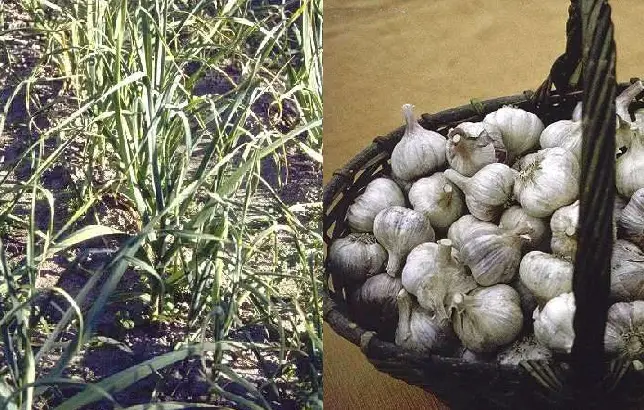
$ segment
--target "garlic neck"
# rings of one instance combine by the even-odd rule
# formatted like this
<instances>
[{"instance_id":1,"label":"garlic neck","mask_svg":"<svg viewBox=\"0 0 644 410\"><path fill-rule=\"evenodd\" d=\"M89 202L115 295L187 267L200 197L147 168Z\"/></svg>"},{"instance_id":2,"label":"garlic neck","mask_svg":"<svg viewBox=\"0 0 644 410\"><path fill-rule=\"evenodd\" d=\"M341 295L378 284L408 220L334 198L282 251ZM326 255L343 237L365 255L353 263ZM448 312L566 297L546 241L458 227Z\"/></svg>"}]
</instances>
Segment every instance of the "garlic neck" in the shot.
<instances>
[{"instance_id":1,"label":"garlic neck","mask_svg":"<svg viewBox=\"0 0 644 410\"><path fill-rule=\"evenodd\" d=\"M451 260L452 242L448 239L442 239L437 242L438 244L438 250L437 257L436 261L438 266L444 266L450 264Z\"/></svg>"},{"instance_id":2,"label":"garlic neck","mask_svg":"<svg viewBox=\"0 0 644 410\"><path fill-rule=\"evenodd\" d=\"M414 116L413 111L414 106L411 104L404 104L402 108L403 108L403 114L405 119L406 125L406 131L405 136L409 136L412 131L416 130L420 126L416 120Z\"/></svg>"},{"instance_id":3,"label":"garlic neck","mask_svg":"<svg viewBox=\"0 0 644 410\"><path fill-rule=\"evenodd\" d=\"M398 328L399 336L404 340L408 339L411 335L411 320L412 308L411 299L408 292L402 289L397 296L397 301L399 313L399 319Z\"/></svg>"},{"instance_id":4,"label":"garlic neck","mask_svg":"<svg viewBox=\"0 0 644 410\"><path fill-rule=\"evenodd\" d=\"M452 169L448 169L444 171L444 176L451 182L464 192L467 192L467 189L470 178L462 175L456 171Z\"/></svg>"},{"instance_id":5,"label":"garlic neck","mask_svg":"<svg viewBox=\"0 0 644 410\"><path fill-rule=\"evenodd\" d=\"M439 203L445 207L448 207L451 203L454 194L453 190L454 191L453 187L449 184L445 184L442 190L443 192L439 201Z\"/></svg>"},{"instance_id":6,"label":"garlic neck","mask_svg":"<svg viewBox=\"0 0 644 410\"><path fill-rule=\"evenodd\" d=\"M465 307L465 297L466 296L461 293L457 293L453 295L452 300L452 307L456 309L458 313L462 313L464 311Z\"/></svg>"}]
</instances>

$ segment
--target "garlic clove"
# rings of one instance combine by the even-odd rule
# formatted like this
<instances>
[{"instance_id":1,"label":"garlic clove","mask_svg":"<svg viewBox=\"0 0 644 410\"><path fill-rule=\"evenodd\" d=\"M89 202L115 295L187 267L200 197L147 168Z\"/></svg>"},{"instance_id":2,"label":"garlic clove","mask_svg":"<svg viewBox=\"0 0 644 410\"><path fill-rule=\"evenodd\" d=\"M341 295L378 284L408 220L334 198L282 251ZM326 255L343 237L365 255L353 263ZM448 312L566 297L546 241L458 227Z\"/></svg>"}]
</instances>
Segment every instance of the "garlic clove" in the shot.
<instances>
[{"instance_id":1,"label":"garlic clove","mask_svg":"<svg viewBox=\"0 0 644 410\"><path fill-rule=\"evenodd\" d=\"M456 338L450 325L447 321L440 321L428 311L415 304L409 293L402 289L397 296L397 302L399 310L399 319L395 339L395 343L402 347L426 354L431 353L438 353L447 354L451 353L456 345Z\"/></svg>"},{"instance_id":2,"label":"garlic clove","mask_svg":"<svg viewBox=\"0 0 644 410\"><path fill-rule=\"evenodd\" d=\"M472 177L466 177L451 169L447 169L443 175L465 193L465 202L470 213L480 220L489 222L498 218L511 201L513 197L513 189L515 177L515 172L505 164L495 163L485 166Z\"/></svg>"},{"instance_id":3,"label":"garlic clove","mask_svg":"<svg viewBox=\"0 0 644 410\"><path fill-rule=\"evenodd\" d=\"M543 122L534 114L519 108L509 106L505 106L492 113L486 115L483 121L497 126L501 131L503 137L503 141L508 153L508 162L511 163L519 156L537 147L539 141L539 137L544 128Z\"/></svg>"},{"instance_id":4,"label":"garlic clove","mask_svg":"<svg viewBox=\"0 0 644 410\"><path fill-rule=\"evenodd\" d=\"M384 272L367 279L349 298L349 311L353 319L361 326L368 330L372 330L377 331L380 338L393 341L395 332L398 325L398 320L399 314L397 304L397 296L402 288L402 284L400 278L394 278Z\"/></svg>"},{"instance_id":5,"label":"garlic clove","mask_svg":"<svg viewBox=\"0 0 644 410\"><path fill-rule=\"evenodd\" d=\"M627 204L624 208L618 221L618 227L619 237L627 240L637 245L640 249L644 249L644 188L641 188L634 193Z\"/></svg>"},{"instance_id":6,"label":"garlic clove","mask_svg":"<svg viewBox=\"0 0 644 410\"><path fill-rule=\"evenodd\" d=\"M552 231L551 248L553 254L569 260L573 260L576 254L577 246L577 236L579 213L579 202L578 200L570 205L562 207L553 213L550 221L551 233Z\"/></svg>"},{"instance_id":7,"label":"garlic clove","mask_svg":"<svg viewBox=\"0 0 644 410\"><path fill-rule=\"evenodd\" d=\"M550 217L554 211L575 201L579 193L579 186L580 168L577 159L568 151L559 147L543 149L533 154L526 155L524 164L515 180L514 191L515 196L527 214L539 218Z\"/></svg>"},{"instance_id":8,"label":"garlic clove","mask_svg":"<svg viewBox=\"0 0 644 410\"><path fill-rule=\"evenodd\" d=\"M405 206L406 202L403 192L393 180L385 178L377 178L370 182L366 187L363 193L357 197L347 211L347 222L353 231L362 232L372 232L374 219L377 214L384 209L394 206Z\"/></svg>"},{"instance_id":9,"label":"garlic clove","mask_svg":"<svg viewBox=\"0 0 644 410\"><path fill-rule=\"evenodd\" d=\"M452 242L453 247L460 252L464 242L481 235L500 232L500 228L493 223L481 221L472 215L468 214L461 217L450 226L448 231L447 236Z\"/></svg>"},{"instance_id":10,"label":"garlic clove","mask_svg":"<svg viewBox=\"0 0 644 410\"><path fill-rule=\"evenodd\" d=\"M438 169L444 166L446 162L446 139L439 133L425 129L418 123L413 114L413 107L410 103L403 105L403 112L406 123L406 128L403 136L392 152L391 159L391 163L392 173L395 178L405 181L411 181L429 175Z\"/></svg>"},{"instance_id":11,"label":"garlic clove","mask_svg":"<svg viewBox=\"0 0 644 410\"><path fill-rule=\"evenodd\" d=\"M475 352L492 352L516 339L522 328L523 320L518 293L508 285L500 284L488 287L479 287L467 294L455 294L452 301L454 310L452 318L455 332L465 347Z\"/></svg>"},{"instance_id":12,"label":"garlic clove","mask_svg":"<svg viewBox=\"0 0 644 410\"><path fill-rule=\"evenodd\" d=\"M540 136L540 146L543 148L561 147L569 151L580 161L581 157L582 137L582 129L581 122L575 122L568 120L561 120L551 124L544 129Z\"/></svg>"},{"instance_id":13,"label":"garlic clove","mask_svg":"<svg viewBox=\"0 0 644 410\"><path fill-rule=\"evenodd\" d=\"M546 303L542 310L536 309L533 316L534 320L534 333L537 340L544 345L556 352L565 353L570 353L574 339L573 321L575 312L575 302L573 293L564 293L552 299Z\"/></svg>"},{"instance_id":14,"label":"garlic clove","mask_svg":"<svg viewBox=\"0 0 644 410\"><path fill-rule=\"evenodd\" d=\"M493 124L482 122L464 122L449 131L446 148L448 164L459 173L465 176L472 176L486 165L497 162L503 163L506 161L507 153L502 137L501 130Z\"/></svg>"},{"instance_id":15,"label":"garlic clove","mask_svg":"<svg viewBox=\"0 0 644 410\"><path fill-rule=\"evenodd\" d=\"M457 187L444 177L443 172L438 172L428 177L422 178L416 181L412 186L409 192L409 200L414 210L421 212L427 217L434 228L441 229L446 229L455 221L465 213L465 206L463 194Z\"/></svg>"},{"instance_id":16,"label":"garlic clove","mask_svg":"<svg viewBox=\"0 0 644 410\"><path fill-rule=\"evenodd\" d=\"M475 281L466 271L464 267L454 256L455 252L449 239L440 239L437 244L432 244L434 249L434 256L433 261L427 264L426 273L418 282L415 290L418 301L422 307L435 313L438 320L443 321L448 321L449 317L449 310L452 296L457 293L466 293L478 287Z\"/></svg>"},{"instance_id":17,"label":"garlic clove","mask_svg":"<svg viewBox=\"0 0 644 410\"><path fill-rule=\"evenodd\" d=\"M638 299L644 299L644 253L636 245L625 240L618 239L614 244L611 262L611 297L618 301L632 301Z\"/></svg>"},{"instance_id":18,"label":"garlic clove","mask_svg":"<svg viewBox=\"0 0 644 410\"><path fill-rule=\"evenodd\" d=\"M482 286L489 286L501 283L509 283L517 274L521 260L523 245L529 242L529 238L512 231L511 231L501 233L482 235L465 242L461 250L461 259L465 265L469 267L476 282Z\"/></svg>"},{"instance_id":19,"label":"garlic clove","mask_svg":"<svg viewBox=\"0 0 644 410\"><path fill-rule=\"evenodd\" d=\"M604 344L606 352L628 358L641 358L644 354L644 301L635 301L631 302L619 302L612 305L608 310L607 322L604 340Z\"/></svg>"},{"instance_id":20,"label":"garlic clove","mask_svg":"<svg viewBox=\"0 0 644 410\"><path fill-rule=\"evenodd\" d=\"M425 242L429 242L435 240L435 234L433 229L429 222L423 214L417 211L402 207L394 206L381 211L376 217L374 221L374 234L379 243L388 251L388 258L386 270L389 275L394 276L400 275L405 259L411 250L418 245Z\"/></svg>"},{"instance_id":21,"label":"garlic clove","mask_svg":"<svg viewBox=\"0 0 644 410\"><path fill-rule=\"evenodd\" d=\"M532 251L525 255L521 261L519 269L519 276L521 281L531 292L535 296L537 301L540 305L544 305L549 300L564 293L572 292L573 263L552 255L538 251Z\"/></svg>"},{"instance_id":22,"label":"garlic clove","mask_svg":"<svg viewBox=\"0 0 644 410\"><path fill-rule=\"evenodd\" d=\"M547 225L543 219L534 217L527 214L524 209L517 205L514 205L506 210L502 215L500 220L499 227L504 230L509 230L522 229L522 233L527 234L530 238L530 242L528 245L531 249L535 249L541 246L541 244L545 242L549 234Z\"/></svg>"},{"instance_id":23,"label":"garlic clove","mask_svg":"<svg viewBox=\"0 0 644 410\"><path fill-rule=\"evenodd\" d=\"M373 235L366 233L351 233L346 237L335 240L330 246L328 254L328 263L330 268L335 274L341 276L345 281L356 283L363 283L368 277L382 272L384 268L387 257L387 251L378 243Z\"/></svg>"}]
</instances>

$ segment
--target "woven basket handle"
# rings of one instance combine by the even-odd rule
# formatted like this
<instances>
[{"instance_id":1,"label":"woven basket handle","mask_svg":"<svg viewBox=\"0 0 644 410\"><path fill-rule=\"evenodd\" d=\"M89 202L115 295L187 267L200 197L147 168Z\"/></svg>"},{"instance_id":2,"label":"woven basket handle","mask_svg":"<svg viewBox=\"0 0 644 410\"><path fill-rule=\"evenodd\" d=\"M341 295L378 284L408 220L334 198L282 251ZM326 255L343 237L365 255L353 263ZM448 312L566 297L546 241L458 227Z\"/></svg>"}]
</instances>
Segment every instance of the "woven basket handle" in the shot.
<instances>
[{"instance_id":1,"label":"woven basket handle","mask_svg":"<svg viewBox=\"0 0 644 410\"><path fill-rule=\"evenodd\" d=\"M569 10L566 53L555 62L549 77L535 94L536 98L547 98L553 84L560 92L578 88L578 80L573 77L581 66L581 78L583 93L583 105L582 124L583 133L580 186L580 207L578 241L573 280L573 289L576 305L574 323L575 339L572 349L572 366L576 390L590 396L603 393L600 387L605 372L604 349L603 344L610 288L610 274L613 243L613 213L615 193L615 137L616 117L615 104L616 90L614 30L611 20L611 9L606 0L572 0ZM593 400L586 395L585 400Z\"/></svg>"}]
</instances>

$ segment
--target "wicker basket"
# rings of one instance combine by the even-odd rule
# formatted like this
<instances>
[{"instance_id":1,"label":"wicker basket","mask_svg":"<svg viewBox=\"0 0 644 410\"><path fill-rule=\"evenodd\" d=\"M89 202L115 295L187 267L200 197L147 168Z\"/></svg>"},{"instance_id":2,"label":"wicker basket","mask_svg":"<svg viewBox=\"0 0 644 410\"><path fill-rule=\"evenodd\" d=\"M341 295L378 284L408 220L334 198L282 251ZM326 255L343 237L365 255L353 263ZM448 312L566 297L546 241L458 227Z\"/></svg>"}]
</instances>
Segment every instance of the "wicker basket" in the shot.
<instances>
[{"instance_id":1,"label":"wicker basket","mask_svg":"<svg viewBox=\"0 0 644 410\"><path fill-rule=\"evenodd\" d=\"M455 409L511 408L516 409L561 408L633 408L644 401L644 372L634 368L631 361L606 359L603 354L603 336L606 320L610 282L610 256L612 252L613 207L614 199L615 95L628 85L615 83L615 49L609 5L606 0L572 0L569 9L566 52L555 62L547 79L536 91L474 103L434 114L424 114L419 122L424 127L445 135L450 128L464 121L481 121L486 114L508 104L536 113L546 125L561 119L569 119L577 101L583 101L583 125L584 145L582 151L579 234L573 285L577 308L574 326L576 336L571 355L560 357L555 364L532 361L513 366L484 363L468 363L456 358L421 355L394 345L390 334L379 334L362 328L350 318L347 300L352 288L327 268L325 272L325 319L337 333L360 347L371 363L382 372L433 392ZM379 137L335 174L324 190L324 239L327 246L335 239L345 236L349 231L345 218L348 207L372 179L390 174L389 155L405 131L402 127L385 136Z\"/></svg>"}]
</instances>

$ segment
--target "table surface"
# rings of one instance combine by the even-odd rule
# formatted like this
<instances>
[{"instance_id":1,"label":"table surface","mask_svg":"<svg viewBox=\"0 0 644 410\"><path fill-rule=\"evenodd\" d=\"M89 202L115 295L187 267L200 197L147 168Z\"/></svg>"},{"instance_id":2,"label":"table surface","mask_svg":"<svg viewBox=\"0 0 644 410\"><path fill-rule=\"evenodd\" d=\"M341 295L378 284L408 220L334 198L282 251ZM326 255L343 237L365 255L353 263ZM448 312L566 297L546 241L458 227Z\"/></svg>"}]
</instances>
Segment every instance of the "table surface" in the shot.
<instances>
[{"instance_id":1,"label":"table surface","mask_svg":"<svg viewBox=\"0 0 644 410\"><path fill-rule=\"evenodd\" d=\"M535 89L545 78L553 62L564 50L568 1L556 0L326 0L324 7L324 182L328 181L333 171L339 168L377 136L403 125L401 106L405 103L415 104L415 113L434 112L468 103L472 98L483 99L519 93L527 89ZM359 349L337 335L325 324L324 333L325 353L324 357L325 409L447 409L434 396L376 371L363 357ZM643 76L644 48L641 44L644 0L620 0L611 2L617 42L617 74L620 81Z\"/></svg>"}]
</instances>

